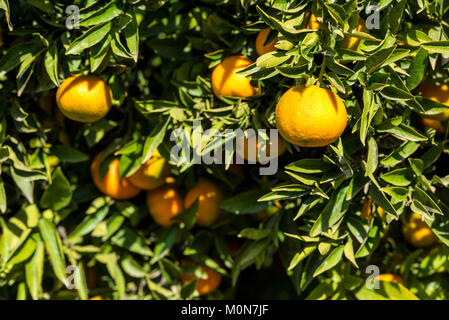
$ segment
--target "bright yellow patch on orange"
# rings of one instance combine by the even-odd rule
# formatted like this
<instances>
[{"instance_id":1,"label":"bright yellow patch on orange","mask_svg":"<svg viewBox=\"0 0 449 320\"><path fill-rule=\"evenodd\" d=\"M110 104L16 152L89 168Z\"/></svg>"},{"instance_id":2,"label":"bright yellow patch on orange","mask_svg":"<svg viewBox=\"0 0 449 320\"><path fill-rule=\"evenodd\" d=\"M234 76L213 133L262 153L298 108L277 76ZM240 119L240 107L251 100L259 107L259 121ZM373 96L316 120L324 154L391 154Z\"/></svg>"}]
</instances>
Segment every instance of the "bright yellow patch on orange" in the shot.
<instances>
[{"instance_id":1,"label":"bright yellow patch on orange","mask_svg":"<svg viewBox=\"0 0 449 320\"><path fill-rule=\"evenodd\" d=\"M171 219L183 211L183 202L174 185L166 184L154 190L148 191L146 199L147 203L148 211L155 221L155 222L164 227L168 227L175 223L175 221Z\"/></svg>"},{"instance_id":2,"label":"bright yellow patch on orange","mask_svg":"<svg viewBox=\"0 0 449 320\"><path fill-rule=\"evenodd\" d=\"M387 273L385 274L380 274L376 279L380 281L390 282L393 283L397 283L402 285L405 286L405 283L401 277L397 275Z\"/></svg>"},{"instance_id":3,"label":"bright yellow patch on orange","mask_svg":"<svg viewBox=\"0 0 449 320\"><path fill-rule=\"evenodd\" d=\"M56 97L57 104L60 110L67 118L81 122L93 122L101 119L109 112L112 102L112 92L108 84L98 77L90 75L76 75L66 79L57 90Z\"/></svg>"},{"instance_id":4,"label":"bright yellow patch on orange","mask_svg":"<svg viewBox=\"0 0 449 320\"><path fill-rule=\"evenodd\" d=\"M193 280L197 279L196 290L200 295L204 295L212 292L216 290L219 286L223 277L220 274L213 270L205 266L201 265L200 264L200 268L207 274L207 279L199 278L192 274L183 273L181 277L181 283L184 284ZM196 263L190 260L185 259L181 261L181 266L183 267L191 265L197 265Z\"/></svg>"},{"instance_id":5,"label":"bright yellow patch on orange","mask_svg":"<svg viewBox=\"0 0 449 320\"><path fill-rule=\"evenodd\" d=\"M430 246L438 242L438 239L429 226L423 220L421 215L417 213L413 213L405 225L403 225L402 230L403 234L407 241L411 243L414 247L425 247Z\"/></svg>"},{"instance_id":6,"label":"bright yellow patch on orange","mask_svg":"<svg viewBox=\"0 0 449 320\"><path fill-rule=\"evenodd\" d=\"M441 134L442 135L446 133L446 130L445 125L443 125L441 121L421 117L421 121L424 127L432 128L435 129L437 134Z\"/></svg>"},{"instance_id":7,"label":"bright yellow patch on orange","mask_svg":"<svg viewBox=\"0 0 449 320\"><path fill-rule=\"evenodd\" d=\"M349 36L344 38L344 47L347 49L353 50L357 50L357 48L360 42L360 39L355 37L351 37ZM361 18L360 17L356 27L356 32L362 32L367 33L368 31L368 29L366 27L366 23L364 19Z\"/></svg>"},{"instance_id":8,"label":"bright yellow patch on orange","mask_svg":"<svg viewBox=\"0 0 449 320\"><path fill-rule=\"evenodd\" d=\"M363 203L361 214L361 217L370 221L372 218L371 214L372 210L372 200L368 199L369 200L365 200Z\"/></svg>"},{"instance_id":9,"label":"bright yellow patch on orange","mask_svg":"<svg viewBox=\"0 0 449 320\"><path fill-rule=\"evenodd\" d=\"M308 87L302 86L296 86L290 89L282 96L277 105L275 112L276 125L280 133L284 139L293 144L304 147L320 147L325 146L335 141L342 135L347 123L347 113L345 105L342 99L336 94L330 90L313 85Z\"/></svg>"},{"instance_id":10,"label":"bright yellow patch on orange","mask_svg":"<svg viewBox=\"0 0 449 320\"><path fill-rule=\"evenodd\" d=\"M423 117L430 119L441 121L445 121L449 119L449 85L447 84L440 85L432 84L426 84L419 87L419 94L423 97L443 104L448 106L448 109L441 113L434 115L423 115Z\"/></svg>"},{"instance_id":11,"label":"bright yellow patch on orange","mask_svg":"<svg viewBox=\"0 0 449 320\"><path fill-rule=\"evenodd\" d=\"M135 197L141 190L133 185L130 181L126 178L119 179L119 166L120 162L119 159L115 159L110 162L107 172L102 180L100 178L100 166L103 153L104 152L100 152L94 159L91 165L91 173L94 182L97 187L100 191L114 199L121 200L129 199Z\"/></svg>"},{"instance_id":12,"label":"bright yellow patch on orange","mask_svg":"<svg viewBox=\"0 0 449 320\"><path fill-rule=\"evenodd\" d=\"M321 24L313 13L310 14L310 19L308 20L307 29L314 30L320 29L321 28Z\"/></svg>"},{"instance_id":13,"label":"bright yellow patch on orange","mask_svg":"<svg viewBox=\"0 0 449 320\"><path fill-rule=\"evenodd\" d=\"M201 178L198 182L186 195L184 200L184 204L185 208L189 207L194 203L196 199L199 199L198 208L198 214L196 223L200 226L206 227L211 225L216 222L221 212L220 207L221 202L224 200L224 194L216 184L209 180Z\"/></svg>"},{"instance_id":14,"label":"bright yellow patch on orange","mask_svg":"<svg viewBox=\"0 0 449 320\"><path fill-rule=\"evenodd\" d=\"M259 56L276 50L275 44L276 44L278 40L277 36L270 42L268 44L264 45L267 40L268 37L271 29L267 28L260 31L257 36L255 44L256 50Z\"/></svg>"},{"instance_id":15,"label":"bright yellow patch on orange","mask_svg":"<svg viewBox=\"0 0 449 320\"><path fill-rule=\"evenodd\" d=\"M232 56L225 59L220 64L216 66L212 73L211 80L213 92L218 97L224 96L227 97L246 98L257 94L258 88L252 86L249 79L242 75L237 74L235 73L247 67L254 62L243 56Z\"/></svg>"},{"instance_id":16,"label":"bright yellow patch on orange","mask_svg":"<svg viewBox=\"0 0 449 320\"><path fill-rule=\"evenodd\" d=\"M128 178L131 182L133 184L137 187L144 190L153 190L164 184L165 180L168 176L170 172L170 168L167 162L160 154L157 149L150 159L139 168L140 169Z\"/></svg>"}]
</instances>

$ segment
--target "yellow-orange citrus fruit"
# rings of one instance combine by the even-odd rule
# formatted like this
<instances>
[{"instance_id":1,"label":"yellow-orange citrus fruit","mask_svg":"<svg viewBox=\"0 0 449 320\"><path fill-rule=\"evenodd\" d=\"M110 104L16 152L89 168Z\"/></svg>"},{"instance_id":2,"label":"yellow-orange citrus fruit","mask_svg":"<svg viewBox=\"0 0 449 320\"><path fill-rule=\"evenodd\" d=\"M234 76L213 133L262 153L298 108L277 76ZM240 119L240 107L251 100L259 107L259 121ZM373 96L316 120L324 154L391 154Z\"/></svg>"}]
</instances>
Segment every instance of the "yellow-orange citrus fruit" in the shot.
<instances>
[{"instance_id":1,"label":"yellow-orange citrus fruit","mask_svg":"<svg viewBox=\"0 0 449 320\"><path fill-rule=\"evenodd\" d=\"M110 110L112 102L112 92L108 84L98 77L90 75L76 75L66 79L57 90L56 97L57 104L61 112L69 119L81 122L93 122L102 119Z\"/></svg>"},{"instance_id":2,"label":"yellow-orange citrus fruit","mask_svg":"<svg viewBox=\"0 0 449 320\"><path fill-rule=\"evenodd\" d=\"M121 200L129 199L135 197L141 190L133 185L130 181L126 178L119 179L119 167L120 161L116 158L111 161L109 165L108 170L102 180L100 177L100 168L103 152L100 152L94 159L91 165L91 173L94 182L97 187L100 191L114 199Z\"/></svg>"},{"instance_id":3,"label":"yellow-orange citrus fruit","mask_svg":"<svg viewBox=\"0 0 449 320\"><path fill-rule=\"evenodd\" d=\"M160 154L157 149L149 160L142 165L135 173L128 178L131 182L133 184L137 187L144 190L151 190L155 189L164 184L165 180L168 176L170 172L169 166L167 162Z\"/></svg>"},{"instance_id":4,"label":"yellow-orange citrus fruit","mask_svg":"<svg viewBox=\"0 0 449 320\"><path fill-rule=\"evenodd\" d=\"M209 180L201 178L193 188L189 190L185 197L184 202L185 209L189 207L194 203L196 199L199 199L198 204L198 214L196 223L201 226L207 227L212 225L218 218L221 212L220 205L224 198L224 194L216 184Z\"/></svg>"},{"instance_id":5,"label":"yellow-orange citrus fruit","mask_svg":"<svg viewBox=\"0 0 449 320\"><path fill-rule=\"evenodd\" d=\"M304 147L320 147L325 146L335 141L342 135L347 123L347 111L344 103L340 97L330 90L313 85L308 87L302 86L296 86L288 90L281 98L276 106L275 115L276 125L280 133L284 139L293 144Z\"/></svg>"},{"instance_id":6,"label":"yellow-orange citrus fruit","mask_svg":"<svg viewBox=\"0 0 449 320\"><path fill-rule=\"evenodd\" d=\"M416 247L427 247L432 245L438 242L438 239L431 229L422 218L420 214L416 213L412 213L406 224L403 225L402 230L404 236L406 240Z\"/></svg>"},{"instance_id":7,"label":"yellow-orange citrus fruit","mask_svg":"<svg viewBox=\"0 0 449 320\"><path fill-rule=\"evenodd\" d=\"M441 134L442 135L446 133L446 129L444 125L440 121L432 119L421 117L422 126L435 129L437 134Z\"/></svg>"},{"instance_id":8,"label":"yellow-orange citrus fruit","mask_svg":"<svg viewBox=\"0 0 449 320\"><path fill-rule=\"evenodd\" d=\"M321 24L313 13L311 13L309 18L308 19L307 29L314 30L319 29L321 28Z\"/></svg>"},{"instance_id":9,"label":"yellow-orange citrus fruit","mask_svg":"<svg viewBox=\"0 0 449 320\"><path fill-rule=\"evenodd\" d=\"M255 44L256 50L259 56L276 50L275 44L276 44L278 40L278 36L274 37L272 41L265 45L271 29L267 28L260 31L257 36Z\"/></svg>"},{"instance_id":10,"label":"yellow-orange citrus fruit","mask_svg":"<svg viewBox=\"0 0 449 320\"><path fill-rule=\"evenodd\" d=\"M179 214L183 211L183 201L179 194L174 186L170 184L166 184L154 190L148 191L146 199L147 203L148 211L155 221L155 222L164 227L168 227L175 223L175 221L170 219Z\"/></svg>"},{"instance_id":11,"label":"yellow-orange citrus fruit","mask_svg":"<svg viewBox=\"0 0 449 320\"><path fill-rule=\"evenodd\" d=\"M347 48L345 49L356 50L360 42L360 40L359 38L347 36L347 37L344 38L344 47ZM368 29L366 27L366 23L364 19L360 18L357 24L355 32L363 32L367 33L368 31Z\"/></svg>"},{"instance_id":12,"label":"yellow-orange citrus fruit","mask_svg":"<svg viewBox=\"0 0 449 320\"><path fill-rule=\"evenodd\" d=\"M383 208L381 207L377 207L377 211L381 219L384 219L385 215L385 212Z\"/></svg>"},{"instance_id":13,"label":"yellow-orange citrus fruit","mask_svg":"<svg viewBox=\"0 0 449 320\"><path fill-rule=\"evenodd\" d=\"M216 66L212 73L211 81L214 94L218 97L225 96L229 97L244 98L257 94L258 88L252 86L249 79L242 75L237 74L235 73L251 65L252 61L246 57L242 56L232 56L223 60L220 64Z\"/></svg>"},{"instance_id":14,"label":"yellow-orange citrus fruit","mask_svg":"<svg viewBox=\"0 0 449 320\"><path fill-rule=\"evenodd\" d=\"M272 152L271 148L275 146L273 141L266 141L265 144L266 144L264 148L262 146L263 142L263 138L259 138L253 131L252 134L250 132L248 138L242 139L237 139L236 148L236 153L242 158L254 162L260 161L265 162L272 159L280 156L285 153L286 149L285 145L279 137L277 140L277 149Z\"/></svg>"},{"instance_id":15,"label":"yellow-orange citrus fruit","mask_svg":"<svg viewBox=\"0 0 449 320\"><path fill-rule=\"evenodd\" d=\"M368 199L369 200L365 200L363 203L361 214L361 217L364 219L371 220L372 218L371 214L372 210L372 200Z\"/></svg>"},{"instance_id":16,"label":"yellow-orange citrus fruit","mask_svg":"<svg viewBox=\"0 0 449 320\"><path fill-rule=\"evenodd\" d=\"M390 282L395 283L401 284L401 285L405 286L405 283L401 277L397 275L386 273L384 274L380 274L376 279L380 281Z\"/></svg>"},{"instance_id":17,"label":"yellow-orange citrus fruit","mask_svg":"<svg viewBox=\"0 0 449 320\"><path fill-rule=\"evenodd\" d=\"M433 115L423 115L423 117L435 120L441 121L445 121L449 119L449 84L437 85L432 83L430 84L426 84L419 87L419 92L422 97L441 103L448 106L448 109L441 113Z\"/></svg>"},{"instance_id":18,"label":"yellow-orange citrus fruit","mask_svg":"<svg viewBox=\"0 0 449 320\"><path fill-rule=\"evenodd\" d=\"M223 277L220 274L213 270L203 265L199 265L202 270L207 274L207 278L203 279L204 278L198 278L193 274L182 273L181 278L181 283L184 284L192 281L197 278L196 290L200 295L204 295L212 292L216 290L219 286ZM191 265L198 265L194 262L190 260L181 260L181 266L183 267Z\"/></svg>"},{"instance_id":19,"label":"yellow-orange citrus fruit","mask_svg":"<svg viewBox=\"0 0 449 320\"><path fill-rule=\"evenodd\" d=\"M95 296L89 299L90 300L102 300L104 299L100 296Z\"/></svg>"}]
</instances>

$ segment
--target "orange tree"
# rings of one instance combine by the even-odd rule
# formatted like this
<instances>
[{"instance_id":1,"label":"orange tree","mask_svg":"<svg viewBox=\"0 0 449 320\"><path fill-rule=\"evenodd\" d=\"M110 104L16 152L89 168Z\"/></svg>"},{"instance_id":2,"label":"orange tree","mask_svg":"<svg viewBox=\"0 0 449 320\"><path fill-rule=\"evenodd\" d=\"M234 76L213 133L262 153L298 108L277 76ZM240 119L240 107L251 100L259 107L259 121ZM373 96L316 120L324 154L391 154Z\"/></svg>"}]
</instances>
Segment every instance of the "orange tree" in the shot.
<instances>
[{"instance_id":1,"label":"orange tree","mask_svg":"<svg viewBox=\"0 0 449 320\"><path fill-rule=\"evenodd\" d=\"M152 299L213 298L390 299L449 299L448 259L449 255L449 211L447 127L449 100L449 5L447 1L381 0L373 7L368 1L200 0L116 0L112 1L0 0L0 165L0 299ZM169 155L175 143L170 137L176 129L184 130L189 145L198 129L193 122L200 121L202 129L280 129L278 170L275 175L260 176L258 164L207 164L188 161L178 164ZM222 150L216 140L207 138L200 153ZM378 287L367 285L371 278L381 280ZM237 138L231 134L221 141ZM231 158L235 150L225 150Z\"/></svg>"}]
</instances>

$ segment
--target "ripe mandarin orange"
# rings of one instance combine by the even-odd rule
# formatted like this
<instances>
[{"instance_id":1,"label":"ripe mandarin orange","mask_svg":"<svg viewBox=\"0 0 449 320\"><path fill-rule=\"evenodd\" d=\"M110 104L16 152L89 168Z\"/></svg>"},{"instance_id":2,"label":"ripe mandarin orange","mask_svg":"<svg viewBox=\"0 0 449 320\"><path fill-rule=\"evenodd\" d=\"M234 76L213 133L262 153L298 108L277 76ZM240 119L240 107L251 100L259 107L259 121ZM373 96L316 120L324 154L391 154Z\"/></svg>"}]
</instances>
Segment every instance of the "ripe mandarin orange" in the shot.
<instances>
[{"instance_id":1,"label":"ripe mandarin orange","mask_svg":"<svg viewBox=\"0 0 449 320\"><path fill-rule=\"evenodd\" d=\"M406 223L402 227L402 231L404 236L406 240L416 247L427 247L432 245L438 242L438 239L431 229L422 218L420 214L416 213L412 213L412 214Z\"/></svg>"},{"instance_id":2,"label":"ripe mandarin orange","mask_svg":"<svg viewBox=\"0 0 449 320\"><path fill-rule=\"evenodd\" d=\"M197 183L186 195L184 200L184 204L185 208L189 207L194 203L197 198L199 199L198 208L198 214L196 223L201 226L207 227L212 225L218 218L221 212L220 208L220 204L224 198L224 194L216 184L209 180L201 178Z\"/></svg>"},{"instance_id":3,"label":"ripe mandarin orange","mask_svg":"<svg viewBox=\"0 0 449 320\"><path fill-rule=\"evenodd\" d=\"M422 126L435 129L437 134L441 134L442 135L446 133L446 130L445 125L443 125L441 121L431 119L427 118L421 117Z\"/></svg>"},{"instance_id":4,"label":"ripe mandarin orange","mask_svg":"<svg viewBox=\"0 0 449 320\"><path fill-rule=\"evenodd\" d=\"M76 75L66 79L57 90L56 97L57 104L60 110L67 118L81 122L93 122L101 119L109 112L112 102L112 92L108 84L98 77L91 75Z\"/></svg>"},{"instance_id":5,"label":"ripe mandarin orange","mask_svg":"<svg viewBox=\"0 0 449 320\"><path fill-rule=\"evenodd\" d=\"M111 161L109 165L108 170L102 180L100 177L100 166L102 158L104 152L100 152L94 159L91 165L91 174L93 178L95 184L100 191L114 199L121 200L129 199L135 197L141 190L133 185L130 181L126 178L119 179L119 167L120 161L116 158Z\"/></svg>"},{"instance_id":6,"label":"ripe mandarin orange","mask_svg":"<svg viewBox=\"0 0 449 320\"><path fill-rule=\"evenodd\" d=\"M132 175L128 179L137 187L144 190L151 190L155 189L164 184L165 180L168 176L170 172L170 168L167 162L160 154L157 149L150 159L145 163Z\"/></svg>"},{"instance_id":7,"label":"ripe mandarin orange","mask_svg":"<svg viewBox=\"0 0 449 320\"><path fill-rule=\"evenodd\" d=\"M321 28L321 24L313 13L310 13L310 18L308 17L307 16L308 20L307 29L314 30L320 29Z\"/></svg>"},{"instance_id":8,"label":"ripe mandarin orange","mask_svg":"<svg viewBox=\"0 0 449 320\"><path fill-rule=\"evenodd\" d=\"M269 35L271 28L267 28L260 31L257 36L255 44L256 50L259 56L276 50L275 44L276 44L278 40L278 36L274 37L272 41L266 44L265 44Z\"/></svg>"},{"instance_id":9,"label":"ripe mandarin orange","mask_svg":"<svg viewBox=\"0 0 449 320\"><path fill-rule=\"evenodd\" d=\"M423 117L430 119L441 121L445 121L449 119L449 86L448 84L439 85L432 83L429 84L421 85L418 90L421 96L428 99L441 103L448 106L448 109L441 113L432 115L423 115Z\"/></svg>"},{"instance_id":10,"label":"ripe mandarin orange","mask_svg":"<svg viewBox=\"0 0 449 320\"><path fill-rule=\"evenodd\" d=\"M204 295L212 292L216 290L219 286L223 277L220 274L213 270L203 265L199 265L201 270L207 274L207 278L203 279L204 278L199 278L193 274L183 273L181 276L181 283L184 284L193 280L197 278L196 290L200 295ZM181 261L181 266L184 267L191 265L196 266L194 265L198 265L198 264L190 260L185 259Z\"/></svg>"},{"instance_id":11,"label":"ripe mandarin orange","mask_svg":"<svg viewBox=\"0 0 449 320\"><path fill-rule=\"evenodd\" d=\"M376 279L380 281L390 282L395 283L401 284L401 285L405 286L405 283L401 277L397 275L386 273L384 274L380 274Z\"/></svg>"},{"instance_id":12,"label":"ripe mandarin orange","mask_svg":"<svg viewBox=\"0 0 449 320\"><path fill-rule=\"evenodd\" d=\"M342 99L336 94L330 90L313 85L308 87L302 86L296 86L288 90L281 98L276 106L275 115L276 125L280 133L284 139L293 144L304 147L320 147L325 146L337 140L343 132L347 123L347 113L345 105Z\"/></svg>"},{"instance_id":13,"label":"ripe mandarin orange","mask_svg":"<svg viewBox=\"0 0 449 320\"><path fill-rule=\"evenodd\" d=\"M252 64L252 61L246 57L242 56L232 56L223 60L220 64L216 66L212 73L211 80L213 93L218 97L225 96L229 97L244 98L257 94L258 88L252 86L249 79L242 75L237 74L235 73Z\"/></svg>"},{"instance_id":14,"label":"ripe mandarin orange","mask_svg":"<svg viewBox=\"0 0 449 320\"><path fill-rule=\"evenodd\" d=\"M183 202L174 185L170 184L166 184L154 190L148 191L146 199L147 203L148 211L155 221L155 222L164 227L168 227L175 223L175 221L171 219L183 211Z\"/></svg>"},{"instance_id":15,"label":"ripe mandarin orange","mask_svg":"<svg viewBox=\"0 0 449 320\"><path fill-rule=\"evenodd\" d=\"M347 49L353 50L357 50L357 48L359 44L361 39L354 37L352 37L348 36L344 38L344 47ZM356 32L363 32L367 33L368 31L368 29L366 27L366 23L364 19L361 18L360 17L356 27Z\"/></svg>"}]
</instances>

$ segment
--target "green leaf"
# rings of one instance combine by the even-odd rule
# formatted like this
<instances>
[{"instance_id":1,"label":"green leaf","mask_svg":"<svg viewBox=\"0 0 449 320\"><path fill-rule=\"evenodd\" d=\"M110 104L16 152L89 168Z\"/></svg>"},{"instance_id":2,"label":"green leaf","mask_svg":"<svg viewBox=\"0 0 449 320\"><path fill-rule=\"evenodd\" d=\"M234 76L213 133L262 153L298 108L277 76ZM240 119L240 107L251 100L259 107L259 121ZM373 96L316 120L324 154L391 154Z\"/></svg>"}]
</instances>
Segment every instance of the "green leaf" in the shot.
<instances>
[{"instance_id":1,"label":"green leaf","mask_svg":"<svg viewBox=\"0 0 449 320\"><path fill-rule=\"evenodd\" d=\"M400 284L391 282L379 281L379 287L377 290L376 288L370 289L365 285L364 285L357 291L355 293L356 298L360 300L420 300L406 288Z\"/></svg>"},{"instance_id":2,"label":"green leaf","mask_svg":"<svg viewBox=\"0 0 449 320\"><path fill-rule=\"evenodd\" d=\"M113 244L128 250L135 253L145 256L152 256L153 253L147 244L147 240L133 230L127 227L126 227L119 230L111 239L111 241Z\"/></svg>"},{"instance_id":3,"label":"green leaf","mask_svg":"<svg viewBox=\"0 0 449 320\"><path fill-rule=\"evenodd\" d=\"M45 218L41 218L38 225L39 227L40 233L44 242L46 250L49 256L50 261L56 276L63 284L67 284L66 272L66 268L62 245L60 237L53 222Z\"/></svg>"},{"instance_id":4,"label":"green leaf","mask_svg":"<svg viewBox=\"0 0 449 320\"><path fill-rule=\"evenodd\" d=\"M372 174L376 171L378 163L378 147L375 139L371 137L368 142L368 154L366 167L366 171L365 175L368 176Z\"/></svg>"},{"instance_id":5,"label":"green leaf","mask_svg":"<svg viewBox=\"0 0 449 320\"><path fill-rule=\"evenodd\" d=\"M165 136L166 130L170 122L170 118L168 118L163 122L159 122L159 124L152 130L150 134L147 138L144 145L142 157L142 163L144 163L148 161L151 157L157 148L163 140Z\"/></svg>"},{"instance_id":6,"label":"green leaf","mask_svg":"<svg viewBox=\"0 0 449 320\"><path fill-rule=\"evenodd\" d=\"M85 49L92 47L104 39L110 32L112 28L112 23L106 23L102 25L96 26L91 28L82 35L76 39L71 43L69 47L66 51L66 55L77 54L81 53Z\"/></svg>"},{"instance_id":7,"label":"green leaf","mask_svg":"<svg viewBox=\"0 0 449 320\"><path fill-rule=\"evenodd\" d=\"M346 246L341 245L333 250L319 266L313 273L313 277L315 277L331 269L338 264L341 260L344 252L344 247Z\"/></svg>"},{"instance_id":8,"label":"green leaf","mask_svg":"<svg viewBox=\"0 0 449 320\"><path fill-rule=\"evenodd\" d=\"M400 168L402 169L398 169L394 170L382 175L381 178L385 181L396 186L407 186L411 184L414 180L414 174L412 169L410 168Z\"/></svg>"},{"instance_id":9,"label":"green leaf","mask_svg":"<svg viewBox=\"0 0 449 320\"><path fill-rule=\"evenodd\" d=\"M26 262L25 267L25 277L27 286L31 296L34 300L38 300L40 295L42 292L42 283L44 268L44 259L45 249L44 244L40 236L37 233L34 238L36 245L33 256Z\"/></svg>"},{"instance_id":10,"label":"green leaf","mask_svg":"<svg viewBox=\"0 0 449 320\"><path fill-rule=\"evenodd\" d=\"M250 214L265 210L268 207L269 203L263 202L257 200L264 195L267 191L258 189L256 190L251 190L243 192L225 200L220 204L220 208L226 211L231 212L235 214Z\"/></svg>"},{"instance_id":11,"label":"green leaf","mask_svg":"<svg viewBox=\"0 0 449 320\"><path fill-rule=\"evenodd\" d=\"M84 27L88 27L98 25L112 20L117 17L123 13L120 3L120 1L110 1L110 3L105 6L94 12L90 15L79 22L79 26Z\"/></svg>"},{"instance_id":12,"label":"green leaf","mask_svg":"<svg viewBox=\"0 0 449 320\"><path fill-rule=\"evenodd\" d=\"M151 259L150 264L154 264L167 255L174 244L178 233L178 227L175 225L168 229L167 229L159 240L156 246L155 246L153 255Z\"/></svg>"},{"instance_id":13,"label":"green leaf","mask_svg":"<svg viewBox=\"0 0 449 320\"><path fill-rule=\"evenodd\" d=\"M126 43L135 62L137 63L138 59L139 51L139 30L135 12L132 12L132 18L128 25L125 27L124 31L126 42Z\"/></svg>"},{"instance_id":14,"label":"green leaf","mask_svg":"<svg viewBox=\"0 0 449 320\"><path fill-rule=\"evenodd\" d=\"M378 70L390 57L396 48L396 46L394 46L387 48L383 49L368 57L365 64L367 71L367 73L371 73Z\"/></svg>"},{"instance_id":15,"label":"green leaf","mask_svg":"<svg viewBox=\"0 0 449 320\"><path fill-rule=\"evenodd\" d=\"M245 228L244 230L243 228L237 236L239 238L245 238L253 240L260 240L264 238L265 238L271 234L271 230L250 228Z\"/></svg>"},{"instance_id":16,"label":"green leaf","mask_svg":"<svg viewBox=\"0 0 449 320\"><path fill-rule=\"evenodd\" d=\"M40 205L44 208L49 209L56 211L60 210L64 208L70 204L72 197L72 192L71 187L69 182L64 175L60 167L58 167L54 172L52 176L52 182L45 191L40 201Z\"/></svg>"},{"instance_id":17,"label":"green leaf","mask_svg":"<svg viewBox=\"0 0 449 320\"><path fill-rule=\"evenodd\" d=\"M55 43L53 43L48 49L46 52L45 57L45 68L49 77L54 84L55 84L58 88L60 84L58 76L58 54L57 47Z\"/></svg>"},{"instance_id":18,"label":"green leaf","mask_svg":"<svg viewBox=\"0 0 449 320\"><path fill-rule=\"evenodd\" d=\"M51 149L51 154L59 158L61 161L69 163L77 163L84 162L89 160L89 156L84 153L83 153L76 149L62 145L54 145Z\"/></svg>"},{"instance_id":19,"label":"green leaf","mask_svg":"<svg viewBox=\"0 0 449 320\"><path fill-rule=\"evenodd\" d=\"M428 63L428 54L426 50L420 49L410 65L408 72L410 76L406 79L407 89L411 90L415 89L422 81L426 72Z\"/></svg>"},{"instance_id":20,"label":"green leaf","mask_svg":"<svg viewBox=\"0 0 449 320\"><path fill-rule=\"evenodd\" d=\"M325 233L341 219L345 213L349 205L349 201L346 201L346 196L350 185L346 185L341 187L333 193L332 197L328 202L326 206L314 224L310 231L310 236L313 237L317 236L322 233Z\"/></svg>"}]
</instances>

